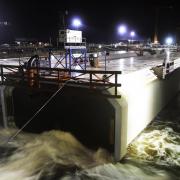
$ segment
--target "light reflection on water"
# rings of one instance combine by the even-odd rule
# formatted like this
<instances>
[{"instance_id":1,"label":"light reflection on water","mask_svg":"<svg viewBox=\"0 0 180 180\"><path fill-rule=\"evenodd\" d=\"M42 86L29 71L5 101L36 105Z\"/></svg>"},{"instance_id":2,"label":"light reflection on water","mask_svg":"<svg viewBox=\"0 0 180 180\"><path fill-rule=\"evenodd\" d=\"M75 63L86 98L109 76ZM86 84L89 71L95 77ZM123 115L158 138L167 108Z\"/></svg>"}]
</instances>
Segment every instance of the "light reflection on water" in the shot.
<instances>
[{"instance_id":1,"label":"light reflection on water","mask_svg":"<svg viewBox=\"0 0 180 180\"><path fill-rule=\"evenodd\" d=\"M69 180L78 180L82 179L93 180L109 180L113 179L132 180L169 180L180 179L180 108L180 94L170 105L170 106L160 113L157 117L129 146L127 156L119 163L114 163L111 155L103 149L100 149L95 152L90 150L85 147L74 137L69 133L54 130L40 134L21 133L15 140L7 144L7 139L16 131L13 129L0 129L0 180L10 180L14 179L23 180L56 180L60 179Z\"/></svg>"}]
</instances>

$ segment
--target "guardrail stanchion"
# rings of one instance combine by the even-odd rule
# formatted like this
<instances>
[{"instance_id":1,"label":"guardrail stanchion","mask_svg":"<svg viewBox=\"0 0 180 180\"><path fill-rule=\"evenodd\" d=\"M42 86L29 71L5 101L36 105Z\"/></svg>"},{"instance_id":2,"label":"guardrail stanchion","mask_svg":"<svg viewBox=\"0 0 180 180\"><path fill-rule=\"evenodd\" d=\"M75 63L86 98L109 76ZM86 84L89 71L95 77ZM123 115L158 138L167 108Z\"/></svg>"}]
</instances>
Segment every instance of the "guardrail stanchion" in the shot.
<instances>
[{"instance_id":1,"label":"guardrail stanchion","mask_svg":"<svg viewBox=\"0 0 180 180\"><path fill-rule=\"evenodd\" d=\"M3 86L4 82L4 77L3 70L3 66L1 64L1 83Z\"/></svg>"},{"instance_id":2,"label":"guardrail stanchion","mask_svg":"<svg viewBox=\"0 0 180 180\"><path fill-rule=\"evenodd\" d=\"M115 94L117 97L117 82L118 84L117 79L117 72L115 75Z\"/></svg>"}]
</instances>

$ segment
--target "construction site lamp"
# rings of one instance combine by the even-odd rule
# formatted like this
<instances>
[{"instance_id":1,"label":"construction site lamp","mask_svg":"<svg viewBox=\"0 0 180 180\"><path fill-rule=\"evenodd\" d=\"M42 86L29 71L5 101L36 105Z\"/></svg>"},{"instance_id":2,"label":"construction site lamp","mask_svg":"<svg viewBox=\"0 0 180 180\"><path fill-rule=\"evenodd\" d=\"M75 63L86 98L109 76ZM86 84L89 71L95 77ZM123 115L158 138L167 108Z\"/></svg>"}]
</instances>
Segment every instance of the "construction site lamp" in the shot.
<instances>
[{"instance_id":1,"label":"construction site lamp","mask_svg":"<svg viewBox=\"0 0 180 180\"><path fill-rule=\"evenodd\" d=\"M72 21L72 25L77 28L81 26L82 24L80 19L78 18L74 18Z\"/></svg>"},{"instance_id":2,"label":"construction site lamp","mask_svg":"<svg viewBox=\"0 0 180 180\"><path fill-rule=\"evenodd\" d=\"M135 32L133 31L131 31L130 34L131 37L134 37L135 36Z\"/></svg>"},{"instance_id":3,"label":"construction site lamp","mask_svg":"<svg viewBox=\"0 0 180 180\"><path fill-rule=\"evenodd\" d=\"M127 31L127 27L124 25L120 25L118 28L118 33L122 35L126 33Z\"/></svg>"},{"instance_id":4,"label":"construction site lamp","mask_svg":"<svg viewBox=\"0 0 180 180\"><path fill-rule=\"evenodd\" d=\"M165 41L166 44L168 45L172 45L173 43L173 38L171 37L167 37Z\"/></svg>"}]
</instances>

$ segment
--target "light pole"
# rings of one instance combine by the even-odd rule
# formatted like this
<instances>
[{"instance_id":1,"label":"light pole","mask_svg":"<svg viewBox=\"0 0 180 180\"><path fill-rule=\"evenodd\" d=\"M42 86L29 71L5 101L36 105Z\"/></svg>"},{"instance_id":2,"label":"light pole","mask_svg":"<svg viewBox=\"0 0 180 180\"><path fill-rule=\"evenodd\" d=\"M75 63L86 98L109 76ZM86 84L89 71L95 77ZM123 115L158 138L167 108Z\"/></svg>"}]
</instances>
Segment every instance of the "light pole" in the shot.
<instances>
[{"instance_id":1,"label":"light pole","mask_svg":"<svg viewBox=\"0 0 180 180\"><path fill-rule=\"evenodd\" d=\"M158 29L159 17L159 13L160 9L167 9L165 8L170 9L174 8L171 6L165 6L163 7L156 7L155 10L155 21L154 34L154 38L153 39L155 44L157 44L159 42L158 39Z\"/></svg>"},{"instance_id":2,"label":"light pole","mask_svg":"<svg viewBox=\"0 0 180 180\"><path fill-rule=\"evenodd\" d=\"M107 52L105 50L105 70L106 72L106 68L107 62L106 64L107 59L106 55L107 57Z\"/></svg>"},{"instance_id":3,"label":"light pole","mask_svg":"<svg viewBox=\"0 0 180 180\"><path fill-rule=\"evenodd\" d=\"M135 31L131 31L130 33L131 41L133 42L134 39L133 39L135 36Z\"/></svg>"},{"instance_id":4,"label":"light pole","mask_svg":"<svg viewBox=\"0 0 180 180\"><path fill-rule=\"evenodd\" d=\"M159 7L156 7L155 12L155 21L154 34L154 42L155 44L158 43L158 27L159 13Z\"/></svg>"},{"instance_id":5,"label":"light pole","mask_svg":"<svg viewBox=\"0 0 180 180\"><path fill-rule=\"evenodd\" d=\"M124 36L127 32L127 26L123 24L121 25L119 25L118 28L118 33L120 36ZM128 50L128 41L127 43L127 52Z\"/></svg>"},{"instance_id":6,"label":"light pole","mask_svg":"<svg viewBox=\"0 0 180 180\"><path fill-rule=\"evenodd\" d=\"M60 22L61 21L62 21L62 26L64 30L68 27L65 26L67 26L66 21L66 17L68 16L68 12L67 9L64 13L64 11L59 11ZM59 24L60 29L61 28L61 24ZM63 19L61 19L61 18L62 18Z\"/></svg>"}]
</instances>

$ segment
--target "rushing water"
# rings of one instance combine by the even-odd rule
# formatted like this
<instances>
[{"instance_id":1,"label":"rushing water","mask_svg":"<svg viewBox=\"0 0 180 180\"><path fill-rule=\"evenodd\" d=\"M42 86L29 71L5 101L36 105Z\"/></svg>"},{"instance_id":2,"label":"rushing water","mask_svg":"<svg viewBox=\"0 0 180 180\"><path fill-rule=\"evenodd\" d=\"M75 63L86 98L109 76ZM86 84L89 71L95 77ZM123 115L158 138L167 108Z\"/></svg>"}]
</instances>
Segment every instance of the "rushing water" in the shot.
<instances>
[{"instance_id":1,"label":"rushing water","mask_svg":"<svg viewBox=\"0 0 180 180\"><path fill-rule=\"evenodd\" d=\"M57 180L61 179L66 180L78 180L82 179L93 180L110 180L115 179L126 180L173 180L180 179L180 95L178 95L156 118L129 146L127 155L120 163L113 163L113 159L111 155L103 149L99 149L95 152L90 150L85 147L74 137L69 132L56 131L54 130L40 134L21 133L11 142L7 143L9 137L15 133L16 129L0 129L0 180Z\"/></svg>"}]
</instances>

